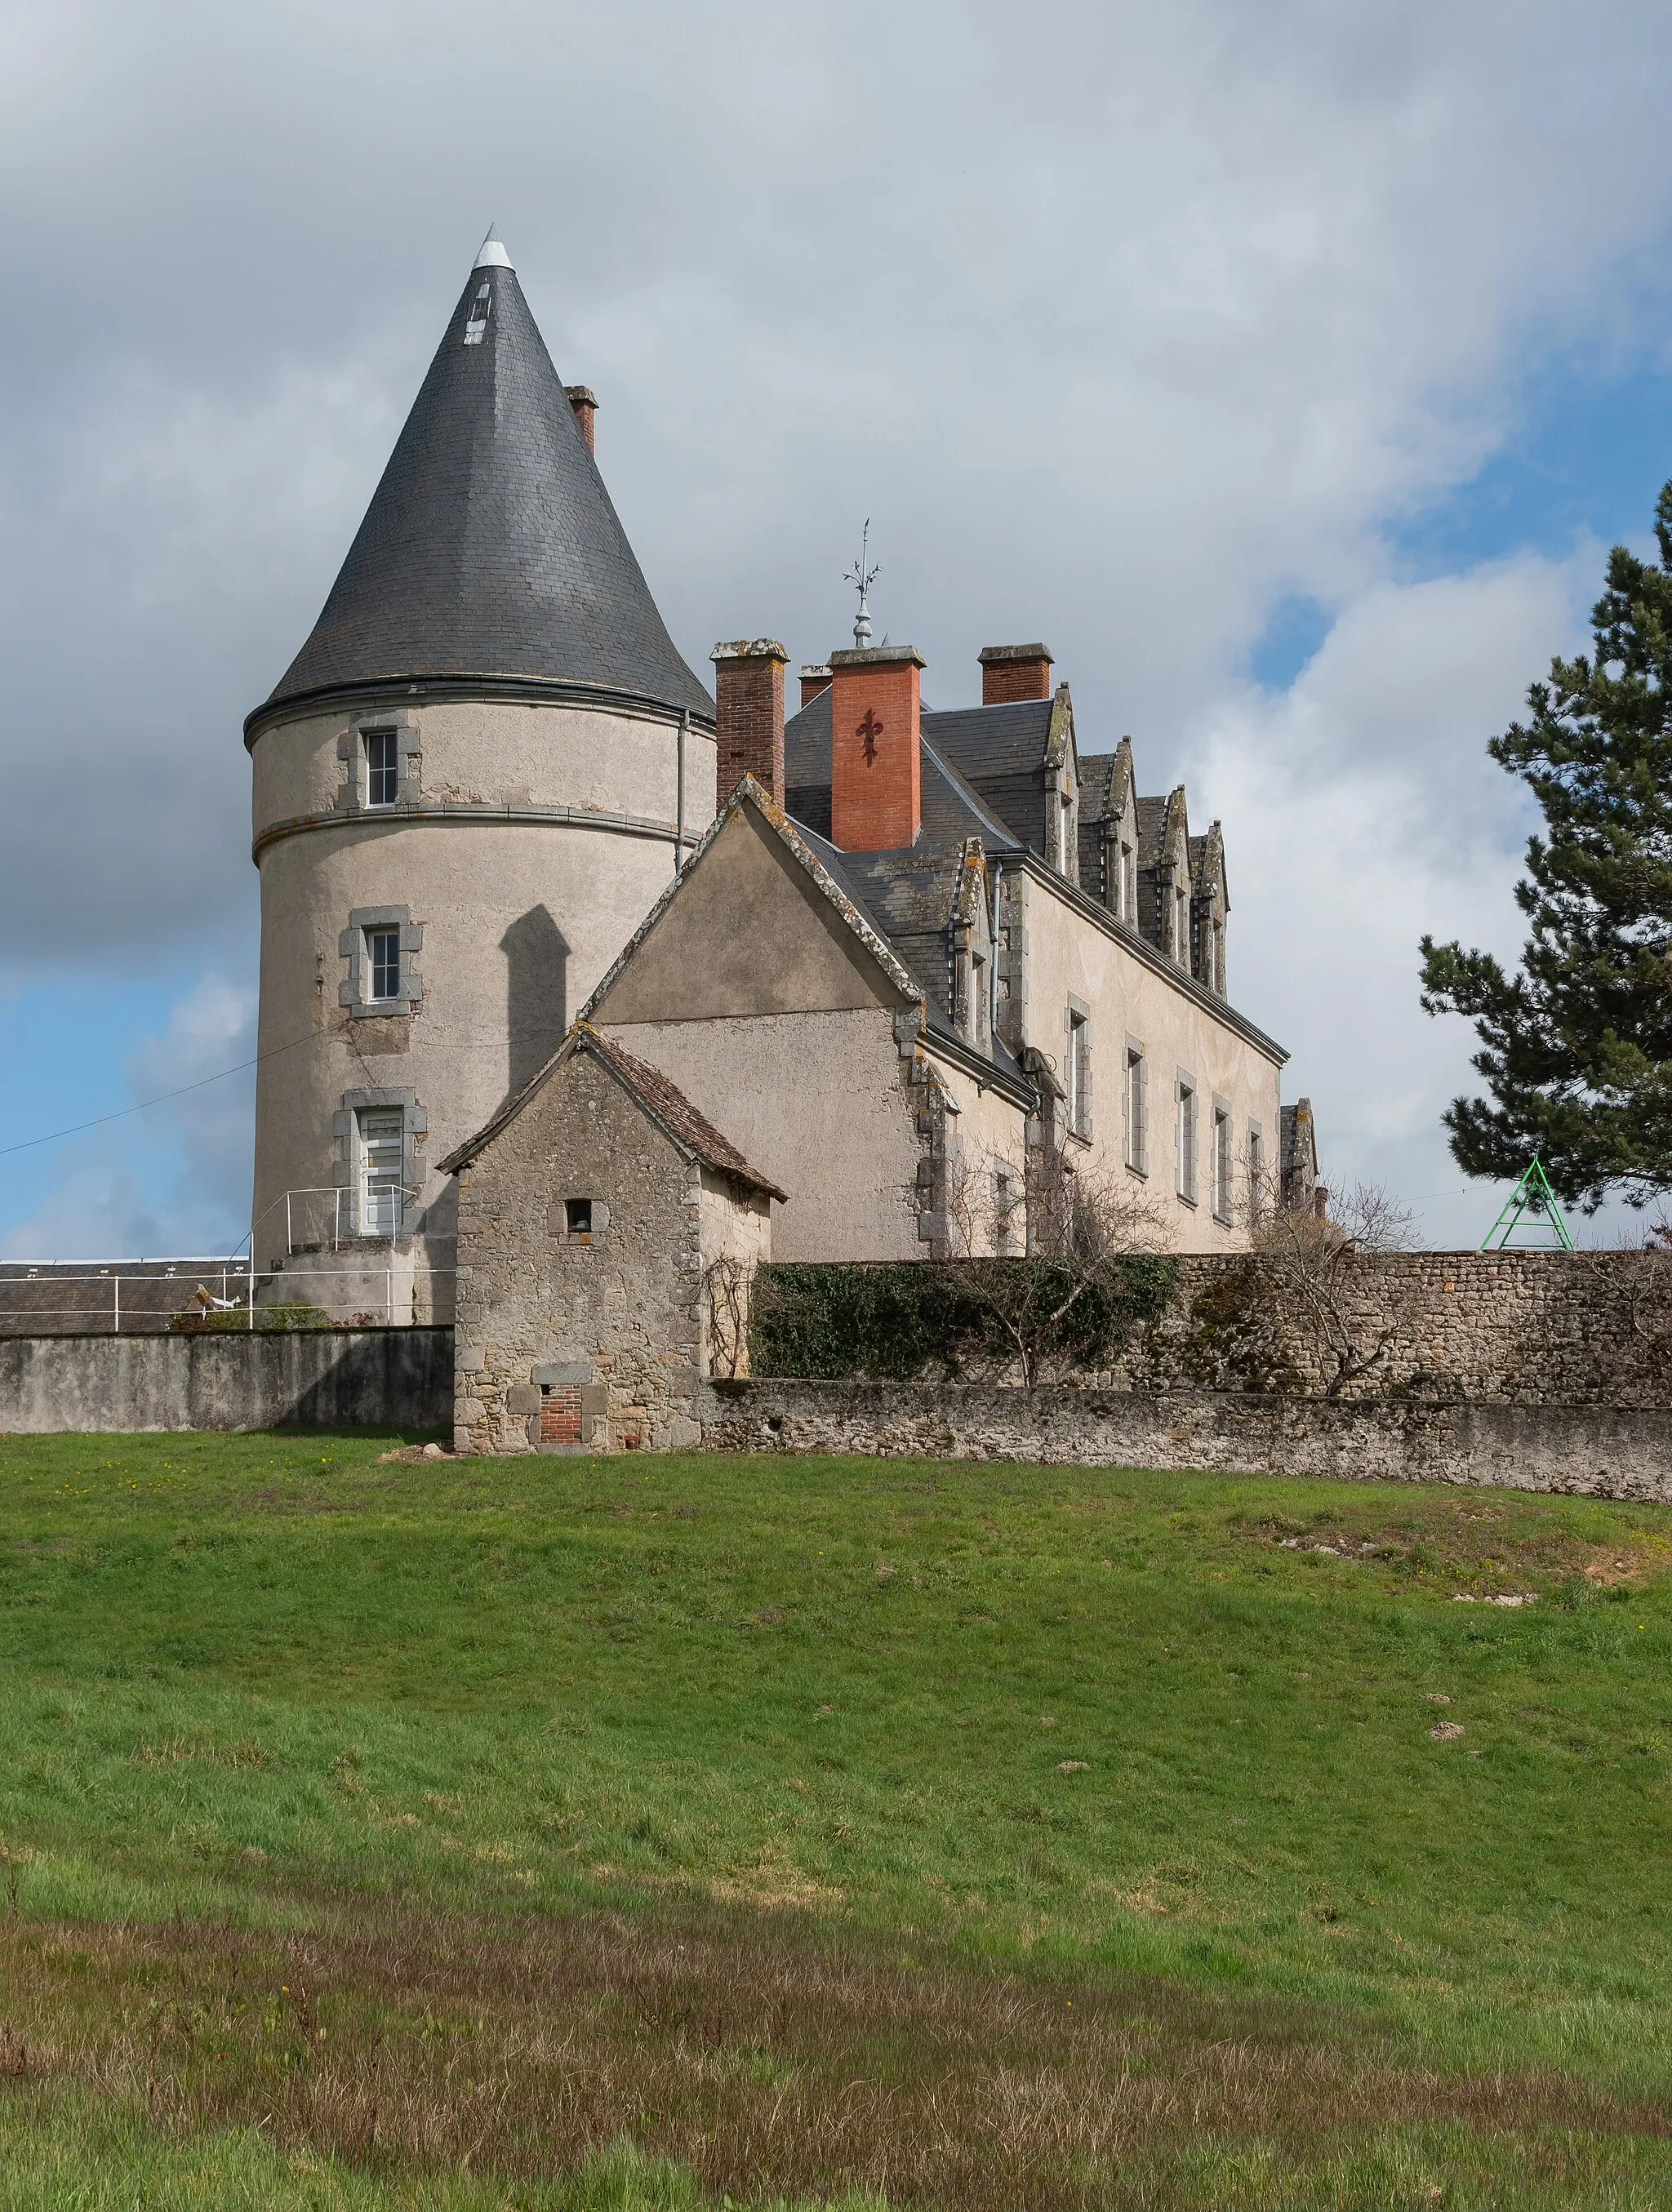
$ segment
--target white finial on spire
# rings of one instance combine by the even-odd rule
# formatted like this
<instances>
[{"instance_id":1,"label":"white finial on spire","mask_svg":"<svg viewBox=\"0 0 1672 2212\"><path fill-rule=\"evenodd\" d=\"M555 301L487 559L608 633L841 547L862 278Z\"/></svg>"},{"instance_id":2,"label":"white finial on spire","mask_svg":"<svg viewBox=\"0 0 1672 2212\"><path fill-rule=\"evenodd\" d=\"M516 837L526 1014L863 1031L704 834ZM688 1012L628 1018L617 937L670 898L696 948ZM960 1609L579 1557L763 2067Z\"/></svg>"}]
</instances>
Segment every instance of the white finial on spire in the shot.
<instances>
[{"instance_id":1,"label":"white finial on spire","mask_svg":"<svg viewBox=\"0 0 1672 2212\"><path fill-rule=\"evenodd\" d=\"M495 225L490 227L473 264L476 269L489 267L502 267L510 270L514 266Z\"/></svg>"},{"instance_id":2,"label":"white finial on spire","mask_svg":"<svg viewBox=\"0 0 1672 2212\"><path fill-rule=\"evenodd\" d=\"M869 587L879 572L879 565L867 565L868 536L868 520L866 517L863 526L860 556L843 579L857 589L859 600L854 633L855 648L862 650L870 646L871 627L867 602Z\"/></svg>"}]
</instances>

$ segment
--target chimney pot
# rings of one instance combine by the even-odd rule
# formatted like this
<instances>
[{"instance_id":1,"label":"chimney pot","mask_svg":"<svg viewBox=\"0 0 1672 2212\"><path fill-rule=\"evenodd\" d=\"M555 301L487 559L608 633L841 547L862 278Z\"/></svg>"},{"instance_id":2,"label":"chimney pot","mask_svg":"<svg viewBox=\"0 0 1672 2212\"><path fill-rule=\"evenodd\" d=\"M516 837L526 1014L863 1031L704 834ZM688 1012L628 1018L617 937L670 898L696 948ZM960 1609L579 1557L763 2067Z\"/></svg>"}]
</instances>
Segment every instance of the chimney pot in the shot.
<instances>
[{"instance_id":1,"label":"chimney pot","mask_svg":"<svg viewBox=\"0 0 1672 2212\"><path fill-rule=\"evenodd\" d=\"M590 454L595 452L594 419L598 404L595 395L590 388L581 384L565 386L565 392Z\"/></svg>"},{"instance_id":2,"label":"chimney pot","mask_svg":"<svg viewBox=\"0 0 1672 2212\"><path fill-rule=\"evenodd\" d=\"M784 672L788 655L777 640L763 637L719 642L709 655L716 671L718 787L722 799L730 797L746 775L752 775L780 807L785 803Z\"/></svg>"},{"instance_id":3,"label":"chimney pot","mask_svg":"<svg viewBox=\"0 0 1672 2212\"><path fill-rule=\"evenodd\" d=\"M912 646L903 645L833 651L830 654L832 735L831 841L839 849L854 851L889 850L913 846L921 829L921 803L920 672L926 663Z\"/></svg>"},{"instance_id":4,"label":"chimney pot","mask_svg":"<svg viewBox=\"0 0 1672 2212\"><path fill-rule=\"evenodd\" d=\"M1051 696L1050 674L1053 657L1043 642L983 647L978 656L982 672L982 706L1047 699Z\"/></svg>"},{"instance_id":5,"label":"chimney pot","mask_svg":"<svg viewBox=\"0 0 1672 2212\"><path fill-rule=\"evenodd\" d=\"M830 688L833 673L828 664L803 665L800 671L800 706L804 709L820 694ZM1672 952L1669 953L1669 964L1672 964Z\"/></svg>"}]
</instances>

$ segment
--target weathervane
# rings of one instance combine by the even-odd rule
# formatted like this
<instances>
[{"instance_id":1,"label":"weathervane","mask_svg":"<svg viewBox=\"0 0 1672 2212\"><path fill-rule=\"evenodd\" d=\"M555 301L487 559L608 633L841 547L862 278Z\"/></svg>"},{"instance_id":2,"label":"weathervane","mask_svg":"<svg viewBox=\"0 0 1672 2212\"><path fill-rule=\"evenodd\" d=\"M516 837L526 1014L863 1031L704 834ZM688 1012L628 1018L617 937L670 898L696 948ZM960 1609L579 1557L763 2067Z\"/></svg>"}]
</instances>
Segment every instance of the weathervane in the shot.
<instances>
[{"instance_id":1,"label":"weathervane","mask_svg":"<svg viewBox=\"0 0 1672 2212\"><path fill-rule=\"evenodd\" d=\"M857 561L845 575L843 580L858 590L859 602L854 632L855 649L868 647L871 639L871 626L867 605L868 590L880 570L878 565L867 565L868 541L868 520L866 517L862 531L861 552Z\"/></svg>"}]
</instances>

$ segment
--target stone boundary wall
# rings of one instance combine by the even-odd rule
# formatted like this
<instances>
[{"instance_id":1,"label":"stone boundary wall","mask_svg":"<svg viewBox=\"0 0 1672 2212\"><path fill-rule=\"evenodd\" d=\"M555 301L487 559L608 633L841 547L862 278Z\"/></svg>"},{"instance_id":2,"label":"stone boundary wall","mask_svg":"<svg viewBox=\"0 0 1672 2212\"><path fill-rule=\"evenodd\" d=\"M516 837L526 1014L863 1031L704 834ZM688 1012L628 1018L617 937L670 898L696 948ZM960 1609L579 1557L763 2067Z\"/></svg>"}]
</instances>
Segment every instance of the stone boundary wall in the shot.
<instances>
[{"instance_id":1,"label":"stone boundary wall","mask_svg":"<svg viewBox=\"0 0 1672 2212\"><path fill-rule=\"evenodd\" d=\"M357 1427L449 1430L453 1420L453 1333L450 1327L407 1327L385 1329L0 1338L0 1433L118 1432Z\"/></svg>"},{"instance_id":2,"label":"stone boundary wall","mask_svg":"<svg viewBox=\"0 0 1672 2212\"><path fill-rule=\"evenodd\" d=\"M1672 1250L1603 1250L1585 1252L1420 1252L1350 1261L1328 1290L1339 1329L1361 1351L1386 1346L1346 1393L1357 1400L1399 1396L1539 1404L1672 1407ZM1332 1376L1322 1327L1300 1300L1273 1291L1248 1255L1177 1257L1179 1286L1170 1304L1111 1376L1095 1379L1141 1391L1201 1389L1323 1394Z\"/></svg>"},{"instance_id":3,"label":"stone boundary wall","mask_svg":"<svg viewBox=\"0 0 1672 2212\"><path fill-rule=\"evenodd\" d=\"M699 1401L705 1449L847 1454L1286 1474L1350 1480L1448 1482L1672 1503L1672 1410L1406 1400L1362 1401L1197 1390L1146 1395L1062 1384L1028 1390L1003 1385L872 1384L752 1380L703 1385Z\"/></svg>"}]
</instances>

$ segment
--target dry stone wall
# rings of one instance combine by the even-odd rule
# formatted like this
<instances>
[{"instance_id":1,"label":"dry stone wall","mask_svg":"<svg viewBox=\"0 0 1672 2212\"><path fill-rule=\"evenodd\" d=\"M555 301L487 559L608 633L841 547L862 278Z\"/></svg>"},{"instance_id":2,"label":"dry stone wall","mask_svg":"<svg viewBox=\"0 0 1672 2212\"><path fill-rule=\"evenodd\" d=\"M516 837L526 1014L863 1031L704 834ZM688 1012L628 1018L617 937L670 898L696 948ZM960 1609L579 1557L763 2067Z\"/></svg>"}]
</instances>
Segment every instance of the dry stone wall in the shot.
<instances>
[{"instance_id":1,"label":"dry stone wall","mask_svg":"<svg viewBox=\"0 0 1672 2212\"><path fill-rule=\"evenodd\" d=\"M1420 1253L1353 1260L1310 1295L1272 1279L1250 1256L1180 1257L1177 1289L1166 1311L1149 1328L1109 1381L1139 1392L1199 1389L1269 1391L1280 1395L1497 1401L1529 1405L1672 1407L1672 1252L1614 1250L1596 1252ZM1335 1393L1331 1342L1345 1342L1370 1364Z\"/></svg>"},{"instance_id":2,"label":"dry stone wall","mask_svg":"<svg viewBox=\"0 0 1672 2212\"><path fill-rule=\"evenodd\" d=\"M1359 1481L1438 1481L1662 1502L1672 1501L1672 1410L1424 1401L1357 1401L1201 1390L1150 1395L1058 1384L1030 1390L1002 1385L874 1384L756 1380L706 1384L698 1401L704 1447L721 1450L864 1455L1294 1475Z\"/></svg>"}]
</instances>

